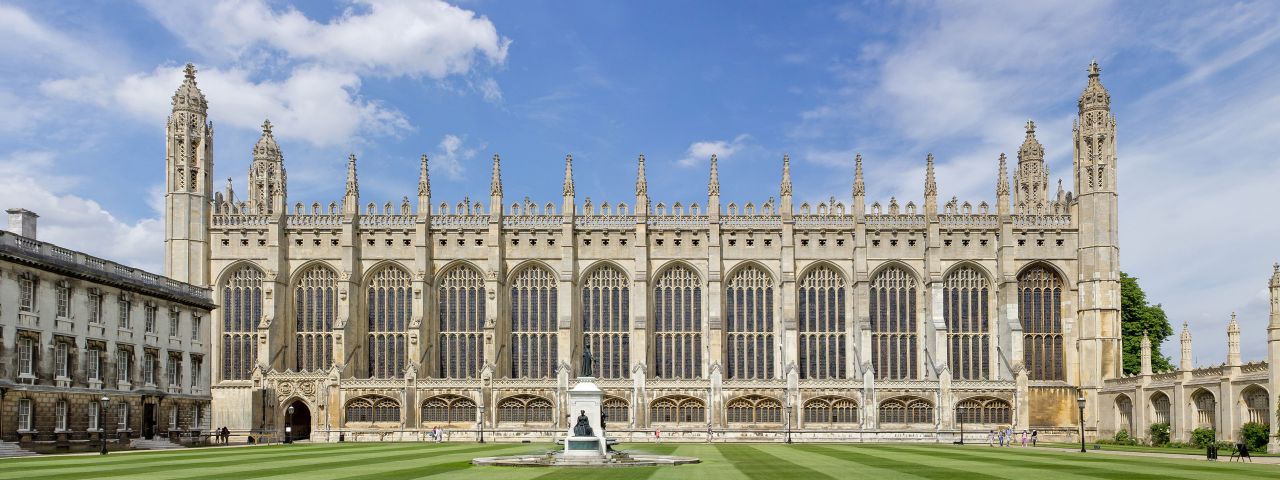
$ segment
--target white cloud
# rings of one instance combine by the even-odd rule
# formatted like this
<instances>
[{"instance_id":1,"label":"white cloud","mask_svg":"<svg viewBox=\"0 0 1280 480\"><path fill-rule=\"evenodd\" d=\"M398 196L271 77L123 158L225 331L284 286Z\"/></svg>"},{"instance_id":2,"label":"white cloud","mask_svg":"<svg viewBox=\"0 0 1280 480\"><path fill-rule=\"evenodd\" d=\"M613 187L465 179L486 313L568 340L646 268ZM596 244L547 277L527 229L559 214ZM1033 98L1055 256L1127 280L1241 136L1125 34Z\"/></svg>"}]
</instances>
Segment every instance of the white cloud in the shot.
<instances>
[{"instance_id":1,"label":"white cloud","mask_svg":"<svg viewBox=\"0 0 1280 480\"><path fill-rule=\"evenodd\" d=\"M745 147L750 136L746 134L740 134L731 140L714 140L694 142L687 149L684 157L676 163L683 167L692 167L709 161L710 156L714 154L721 160L726 160Z\"/></svg>"},{"instance_id":2,"label":"white cloud","mask_svg":"<svg viewBox=\"0 0 1280 480\"><path fill-rule=\"evenodd\" d=\"M475 147L464 146L464 139L454 134L445 134L437 147L437 151L430 157L430 166L432 171L443 171L447 177L453 180L461 180L464 176L467 162L475 157L483 146Z\"/></svg>"},{"instance_id":3,"label":"white cloud","mask_svg":"<svg viewBox=\"0 0 1280 480\"><path fill-rule=\"evenodd\" d=\"M51 167L56 163L55 154L43 151L15 153L0 160L0 208L25 208L38 214L38 239L159 274L163 274L163 221L155 208L163 204L163 187L157 185L148 189L148 204L152 206L154 216L131 222L121 220L96 202L68 192L88 183L88 178L44 173L57 170Z\"/></svg>"},{"instance_id":4,"label":"white cloud","mask_svg":"<svg viewBox=\"0 0 1280 480\"><path fill-rule=\"evenodd\" d=\"M291 7L278 12L262 0L187 1L151 0L144 2L155 17L196 50L213 50L229 58L241 59L254 56L260 48L278 51L295 61L314 62L347 71L395 76L406 75L438 78L470 72L477 64L501 65L505 60L511 40L499 35L491 21L472 12L438 0L412 1L356 0L337 17L322 24Z\"/></svg>"},{"instance_id":5,"label":"white cloud","mask_svg":"<svg viewBox=\"0 0 1280 480\"><path fill-rule=\"evenodd\" d=\"M392 135L411 129L408 119L399 111L358 95L361 81L357 75L330 70L319 66L296 68L289 77L281 81L254 81L252 72L239 68L202 70L197 75L197 83L210 102L210 116L217 124L249 129L257 129L265 118L269 118L279 127L274 131L278 137L302 139L318 146L340 145L359 135ZM50 80L40 84L41 91L47 95L70 100L96 103L104 107L112 107L146 121L165 118L171 110L170 99L183 77L182 67L162 66L150 72L129 75L115 82L100 76Z\"/></svg>"}]
</instances>

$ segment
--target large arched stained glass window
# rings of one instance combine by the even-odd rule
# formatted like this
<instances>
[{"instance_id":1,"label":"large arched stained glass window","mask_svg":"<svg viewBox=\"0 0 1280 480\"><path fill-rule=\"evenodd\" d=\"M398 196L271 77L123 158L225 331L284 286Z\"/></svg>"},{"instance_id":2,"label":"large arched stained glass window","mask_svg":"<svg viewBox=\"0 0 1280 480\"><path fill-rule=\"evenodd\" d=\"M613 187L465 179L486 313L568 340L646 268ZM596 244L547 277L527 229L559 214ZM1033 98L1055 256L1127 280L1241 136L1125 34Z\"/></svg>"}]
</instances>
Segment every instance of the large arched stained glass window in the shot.
<instances>
[{"instance_id":1,"label":"large arched stained glass window","mask_svg":"<svg viewBox=\"0 0 1280 480\"><path fill-rule=\"evenodd\" d=\"M964 423L977 424L1009 424L1012 420L1012 409L1010 403L1002 399L990 397L971 397L958 402L956 409L957 421Z\"/></svg>"},{"instance_id":2,"label":"large arched stained glass window","mask_svg":"<svg viewBox=\"0 0 1280 480\"><path fill-rule=\"evenodd\" d=\"M859 422L857 402L851 398L834 396L825 396L808 400L804 404L804 421L807 427L822 424L851 424Z\"/></svg>"},{"instance_id":3,"label":"large arched stained glass window","mask_svg":"<svg viewBox=\"0 0 1280 480\"><path fill-rule=\"evenodd\" d=\"M917 283L914 277L900 267L888 267L875 276L870 289L869 309L872 334L872 357L877 379L900 380L917 378Z\"/></svg>"},{"instance_id":4,"label":"large arched stained glass window","mask_svg":"<svg viewBox=\"0 0 1280 480\"><path fill-rule=\"evenodd\" d=\"M763 270L755 266L747 266L739 271L727 282L725 290L726 298L726 349L727 379L766 379L774 377L774 344L773 285L771 277Z\"/></svg>"},{"instance_id":5,"label":"large arched stained glass window","mask_svg":"<svg viewBox=\"0 0 1280 480\"><path fill-rule=\"evenodd\" d=\"M222 380L239 380L248 379L256 362L257 332L258 324L262 316L262 289L265 276L261 269L248 265L244 265L228 275L221 286L222 300L220 307L222 311L222 343L221 347L222 367Z\"/></svg>"},{"instance_id":6,"label":"large arched stained glass window","mask_svg":"<svg viewBox=\"0 0 1280 480\"><path fill-rule=\"evenodd\" d=\"M1061 306L1064 283L1056 273L1043 266L1036 266L1025 270L1018 277L1018 301L1024 346L1024 364L1028 371L1028 378L1032 380L1064 380L1063 336Z\"/></svg>"},{"instance_id":7,"label":"large arched stained glass window","mask_svg":"<svg viewBox=\"0 0 1280 480\"><path fill-rule=\"evenodd\" d=\"M693 270L683 265L676 265L664 272L655 283L653 295L654 331L653 363L655 376L659 378L700 378L702 369L702 300L701 281Z\"/></svg>"},{"instance_id":8,"label":"large arched stained glass window","mask_svg":"<svg viewBox=\"0 0 1280 480\"><path fill-rule=\"evenodd\" d=\"M630 362L629 355L629 285L626 276L619 270L611 266L603 266L592 271L582 285L582 329L585 341L598 361L594 372L597 377L610 379L627 377Z\"/></svg>"},{"instance_id":9,"label":"large arched stained glass window","mask_svg":"<svg viewBox=\"0 0 1280 480\"><path fill-rule=\"evenodd\" d=\"M650 402L650 422L657 423L690 424L698 425L706 423L706 410L705 403L700 399L678 395L658 398Z\"/></svg>"},{"instance_id":10,"label":"large arched stained glass window","mask_svg":"<svg viewBox=\"0 0 1280 480\"><path fill-rule=\"evenodd\" d=\"M990 360L988 281L975 269L966 266L955 269L943 281L943 315L947 330L948 359L953 377L959 380L984 380L989 378Z\"/></svg>"},{"instance_id":11,"label":"large arched stained glass window","mask_svg":"<svg viewBox=\"0 0 1280 480\"><path fill-rule=\"evenodd\" d=\"M483 330L485 321L485 287L481 272L467 266L459 265L445 272L439 279L438 303L439 307L439 376L443 378L475 378L484 364Z\"/></svg>"},{"instance_id":12,"label":"large arched stained glass window","mask_svg":"<svg viewBox=\"0 0 1280 480\"><path fill-rule=\"evenodd\" d=\"M512 283L510 293L511 317L511 374L513 378L547 378L553 376L557 357L557 290L554 273L535 265L519 271Z\"/></svg>"},{"instance_id":13,"label":"large arched stained glass window","mask_svg":"<svg viewBox=\"0 0 1280 480\"><path fill-rule=\"evenodd\" d=\"M847 344L845 302L846 296L844 278L834 269L828 266L819 266L806 274L799 284L797 299L800 337L799 341L800 377L808 379L821 379L842 378L846 377L846 354Z\"/></svg>"},{"instance_id":14,"label":"large arched stained glass window","mask_svg":"<svg viewBox=\"0 0 1280 480\"><path fill-rule=\"evenodd\" d=\"M766 423L782 423L782 407L778 399L757 395L749 395L732 399L726 406L726 418L729 423L757 424Z\"/></svg>"},{"instance_id":15,"label":"large arched stained glass window","mask_svg":"<svg viewBox=\"0 0 1280 480\"><path fill-rule=\"evenodd\" d=\"M327 370L332 363L332 330L337 308L336 288L337 284L337 274L327 266L317 265L304 270L298 276L294 293L295 297L295 370L300 371Z\"/></svg>"},{"instance_id":16,"label":"large arched stained glass window","mask_svg":"<svg viewBox=\"0 0 1280 480\"><path fill-rule=\"evenodd\" d=\"M904 396L892 398L882 401L879 406L879 421L882 425L887 424L909 424L934 423L934 409L932 403L919 397Z\"/></svg>"},{"instance_id":17,"label":"large arched stained glass window","mask_svg":"<svg viewBox=\"0 0 1280 480\"><path fill-rule=\"evenodd\" d=\"M388 267L380 270L371 277L367 293L368 329L368 364L370 376L376 378L399 378L403 376L404 366L406 359L406 330L412 314L412 294L410 274L405 270L395 267Z\"/></svg>"}]
</instances>

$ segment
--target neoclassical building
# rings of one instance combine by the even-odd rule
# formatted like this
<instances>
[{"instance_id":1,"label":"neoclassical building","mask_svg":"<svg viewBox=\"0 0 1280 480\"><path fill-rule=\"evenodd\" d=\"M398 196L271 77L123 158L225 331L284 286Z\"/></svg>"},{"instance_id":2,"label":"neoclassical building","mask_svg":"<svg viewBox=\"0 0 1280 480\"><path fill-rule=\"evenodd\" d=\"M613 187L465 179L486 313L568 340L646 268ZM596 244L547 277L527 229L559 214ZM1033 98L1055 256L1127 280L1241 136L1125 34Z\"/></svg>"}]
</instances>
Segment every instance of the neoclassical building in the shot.
<instances>
[{"instance_id":1,"label":"neoclassical building","mask_svg":"<svg viewBox=\"0 0 1280 480\"><path fill-rule=\"evenodd\" d=\"M421 159L417 197L375 202L360 198L355 155L348 159L345 195L340 201L289 203L284 158L267 121L253 150L246 197L213 189L213 132L192 66L175 94L167 131L167 275L214 290L213 422L241 435L282 429L292 405L294 433L329 439L421 438L430 427L444 427L452 436L547 439L566 428L565 402L585 347L590 347L612 435L704 439L709 430L728 438L768 437L950 440L964 424L974 432L997 425L1039 429L1046 435L1068 436L1078 426L1076 397L1085 395L1087 429L1097 432L1104 384L1121 375L1115 124L1097 64L1092 64L1073 131L1073 194L1052 186L1034 124L1029 122L1010 179L1003 153L992 165L995 202L938 199L931 155L921 198L866 199L860 156L847 198L795 203L788 157L783 157L778 195L741 202L722 202L715 155L711 157L706 197L661 202L648 196L644 156L638 158L634 198L580 199L575 194L571 157L565 157L561 202L504 198L499 157L494 155L488 199L432 198L427 158Z\"/></svg>"}]
</instances>

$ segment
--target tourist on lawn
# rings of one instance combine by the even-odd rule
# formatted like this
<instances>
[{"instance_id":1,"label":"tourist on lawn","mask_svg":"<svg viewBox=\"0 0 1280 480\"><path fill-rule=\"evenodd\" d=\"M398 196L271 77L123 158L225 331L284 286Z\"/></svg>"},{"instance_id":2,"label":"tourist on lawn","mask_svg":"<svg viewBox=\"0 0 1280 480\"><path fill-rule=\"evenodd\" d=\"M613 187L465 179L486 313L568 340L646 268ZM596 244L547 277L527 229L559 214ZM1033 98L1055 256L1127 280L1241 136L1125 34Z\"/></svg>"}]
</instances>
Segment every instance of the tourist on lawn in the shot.
<instances>
[{"instance_id":1,"label":"tourist on lawn","mask_svg":"<svg viewBox=\"0 0 1280 480\"><path fill-rule=\"evenodd\" d=\"M1027 430L1023 430L1021 433L1021 446L1026 448L1028 439L1028 434Z\"/></svg>"},{"instance_id":2,"label":"tourist on lawn","mask_svg":"<svg viewBox=\"0 0 1280 480\"><path fill-rule=\"evenodd\" d=\"M1032 447L1035 447L1037 443L1038 430L1032 430L1031 435L1031 439Z\"/></svg>"},{"instance_id":3,"label":"tourist on lawn","mask_svg":"<svg viewBox=\"0 0 1280 480\"><path fill-rule=\"evenodd\" d=\"M995 435L995 431L994 430L990 430L989 429L987 438L989 447L990 446L994 446Z\"/></svg>"},{"instance_id":4,"label":"tourist on lawn","mask_svg":"<svg viewBox=\"0 0 1280 480\"><path fill-rule=\"evenodd\" d=\"M1005 430L1002 428L998 430L998 438L1000 448L1005 446Z\"/></svg>"},{"instance_id":5,"label":"tourist on lawn","mask_svg":"<svg viewBox=\"0 0 1280 480\"><path fill-rule=\"evenodd\" d=\"M660 428L656 429L655 428L654 436L655 434L655 439L657 443L661 443L661 432Z\"/></svg>"},{"instance_id":6,"label":"tourist on lawn","mask_svg":"<svg viewBox=\"0 0 1280 480\"><path fill-rule=\"evenodd\" d=\"M443 440L444 431L443 428L439 427L435 427L435 431L436 439L437 443L444 441Z\"/></svg>"}]
</instances>

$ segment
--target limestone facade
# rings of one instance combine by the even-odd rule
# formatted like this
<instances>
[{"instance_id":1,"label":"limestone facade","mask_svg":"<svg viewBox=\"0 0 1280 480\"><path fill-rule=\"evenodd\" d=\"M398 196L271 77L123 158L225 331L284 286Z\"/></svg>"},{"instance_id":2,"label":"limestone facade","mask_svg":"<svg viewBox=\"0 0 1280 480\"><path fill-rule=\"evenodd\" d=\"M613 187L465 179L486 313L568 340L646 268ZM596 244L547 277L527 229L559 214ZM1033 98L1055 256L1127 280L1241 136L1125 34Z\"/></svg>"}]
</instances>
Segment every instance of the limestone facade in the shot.
<instances>
[{"instance_id":1,"label":"limestone facade","mask_svg":"<svg viewBox=\"0 0 1280 480\"><path fill-rule=\"evenodd\" d=\"M283 430L287 407L294 406L293 431L319 439L416 439L438 425L455 436L547 439L568 427L567 393L585 343L590 345L612 435L702 438L710 431L729 438L782 437L855 440L940 439L1003 425L1038 429L1047 437L1072 435L1077 424L1076 397L1086 396L1085 425L1092 436L1100 427L1100 391L1121 369L1115 123L1096 63L1091 66L1073 132L1073 195L1060 187L1051 195L1043 148L1028 121L1011 184L1005 155L993 162L995 201L939 200L931 154L921 198L868 200L859 156L848 198L809 202L795 200L788 157L783 157L778 194L743 202L721 202L717 159L712 155L706 198L669 202L649 198L643 155L638 160L634 198L578 199L570 157L566 157L560 202L504 197L500 158L494 155L488 198L433 199L426 156L420 162L417 196L379 203L361 199L355 155L348 158L345 195L340 201L289 203L284 158L268 121L255 148L245 198L211 188L213 131L191 66L175 97L167 132L167 276L214 289L212 372L213 422L241 435Z\"/></svg>"},{"instance_id":2,"label":"limestone facade","mask_svg":"<svg viewBox=\"0 0 1280 480\"><path fill-rule=\"evenodd\" d=\"M208 290L40 241L26 235L34 235L34 214L17 209L12 216L28 216L29 223L17 222L16 233L0 231L0 441L19 441L38 450L94 447L101 435L127 442L130 438L164 436L189 438L208 429L211 418L209 383L209 317L212 306ZM100 398L110 398L105 412L101 410Z\"/></svg>"}]
</instances>

